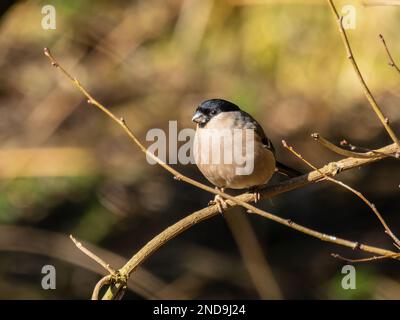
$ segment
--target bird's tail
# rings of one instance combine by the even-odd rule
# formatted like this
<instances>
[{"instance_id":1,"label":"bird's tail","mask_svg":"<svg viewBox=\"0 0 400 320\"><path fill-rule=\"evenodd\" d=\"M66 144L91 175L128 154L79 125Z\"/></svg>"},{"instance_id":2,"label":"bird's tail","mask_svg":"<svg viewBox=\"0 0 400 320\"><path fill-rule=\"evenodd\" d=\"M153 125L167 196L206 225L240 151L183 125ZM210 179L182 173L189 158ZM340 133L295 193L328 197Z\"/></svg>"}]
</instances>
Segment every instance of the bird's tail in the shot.
<instances>
[{"instance_id":1,"label":"bird's tail","mask_svg":"<svg viewBox=\"0 0 400 320\"><path fill-rule=\"evenodd\" d=\"M277 161L276 164L276 169L279 173L289 177L289 178L293 178L302 175L302 173L281 163Z\"/></svg>"}]
</instances>

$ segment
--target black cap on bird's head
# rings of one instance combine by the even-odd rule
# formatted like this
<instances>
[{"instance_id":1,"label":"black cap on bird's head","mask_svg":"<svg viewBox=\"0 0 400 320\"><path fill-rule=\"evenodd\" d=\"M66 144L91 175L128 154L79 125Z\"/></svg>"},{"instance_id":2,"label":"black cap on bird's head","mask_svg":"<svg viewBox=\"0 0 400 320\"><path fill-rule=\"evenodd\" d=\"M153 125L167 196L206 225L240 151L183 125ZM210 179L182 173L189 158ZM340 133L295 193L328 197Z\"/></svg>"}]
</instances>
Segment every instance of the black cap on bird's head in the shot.
<instances>
[{"instance_id":1,"label":"black cap on bird's head","mask_svg":"<svg viewBox=\"0 0 400 320\"><path fill-rule=\"evenodd\" d=\"M221 99L212 99L204 101L200 104L195 113L191 121L198 123L200 127L204 126L207 122L220 113L223 112L240 111L240 108L236 105L228 101Z\"/></svg>"}]
</instances>

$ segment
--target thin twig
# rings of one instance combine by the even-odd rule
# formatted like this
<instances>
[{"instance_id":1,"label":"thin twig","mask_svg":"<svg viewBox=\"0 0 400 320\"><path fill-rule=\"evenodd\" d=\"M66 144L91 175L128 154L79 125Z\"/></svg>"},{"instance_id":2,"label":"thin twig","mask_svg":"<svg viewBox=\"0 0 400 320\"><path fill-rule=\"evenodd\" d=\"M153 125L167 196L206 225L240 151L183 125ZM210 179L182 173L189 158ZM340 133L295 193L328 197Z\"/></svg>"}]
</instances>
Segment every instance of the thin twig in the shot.
<instances>
[{"instance_id":1,"label":"thin twig","mask_svg":"<svg viewBox=\"0 0 400 320\"><path fill-rule=\"evenodd\" d=\"M386 52L389 60L388 65L396 69L398 73L400 73L400 69L395 62L389 50L385 40L382 34L380 34L379 37L381 41L382 42Z\"/></svg>"},{"instance_id":2,"label":"thin twig","mask_svg":"<svg viewBox=\"0 0 400 320\"><path fill-rule=\"evenodd\" d=\"M82 243L78 241L71 235L70 234L70 239L73 241L77 248L100 265L110 273L110 275L115 276L117 275L117 271L107 263L88 249L82 245Z\"/></svg>"},{"instance_id":3,"label":"thin twig","mask_svg":"<svg viewBox=\"0 0 400 320\"><path fill-rule=\"evenodd\" d=\"M342 155L347 157L362 158L372 158L378 156L375 154L371 154L361 153L355 152L340 148L323 137L318 133L314 133L310 135L313 139L317 141L323 146L337 154Z\"/></svg>"},{"instance_id":4,"label":"thin twig","mask_svg":"<svg viewBox=\"0 0 400 320\"><path fill-rule=\"evenodd\" d=\"M395 254L392 251L363 244L331 236L297 224L290 220L282 218L265 211L259 209L247 203L255 200L254 195L247 193L237 197L233 197L225 193L202 184L179 173L146 149L134 135L123 119L119 119L110 111L91 96L84 87L63 68L58 63L47 48L44 52L54 66L58 67L67 78L87 97L90 104L94 105L109 116L113 120L119 124L140 149L178 179L193 185L211 193L219 195L227 200L228 204L233 205L240 205L247 209L249 213L253 213L274 221L283 225L321 240L364 251L382 255ZM196 212L195 212L171 226L155 237L133 256L119 271L119 277L123 279L110 286L102 299L113 299L122 293L125 286L126 280L135 269L164 244L182 232L199 222L218 214L218 209L215 205ZM269 195L282 193L284 190L288 191L306 185L323 177L320 172L314 172L292 180L269 189ZM385 157L384 155L373 159L345 159L339 162L344 167L348 169L364 164L376 161ZM322 169L333 175L337 174L337 168L328 167ZM392 145L383 148L385 151L396 150L396 146ZM264 197L268 192L264 191Z\"/></svg>"},{"instance_id":5,"label":"thin twig","mask_svg":"<svg viewBox=\"0 0 400 320\"><path fill-rule=\"evenodd\" d=\"M400 142L396 135L389 124L389 119L382 113L381 109L373 96L364 79L356 62L351 49L348 39L347 34L342 24L342 17L340 17L334 4L332 0L327 0L329 4L333 14L336 19L339 29L341 37L345 47L347 53L347 57L350 61L357 76L362 86L364 93L372 108L376 114L389 135L394 142L400 147Z\"/></svg>"},{"instance_id":6,"label":"thin twig","mask_svg":"<svg viewBox=\"0 0 400 320\"><path fill-rule=\"evenodd\" d=\"M374 261L387 259L392 258L396 258L400 257L400 255L399 253L388 255L376 256L368 257L370 258L354 259L346 258L338 254L336 254L332 253L331 256L338 259L351 263L356 263L369 262Z\"/></svg>"},{"instance_id":7,"label":"thin twig","mask_svg":"<svg viewBox=\"0 0 400 320\"><path fill-rule=\"evenodd\" d=\"M365 153L370 153L376 155L383 155L394 158L394 159L399 160L400 160L400 152L398 151L392 154L383 153L372 149L358 146L356 146L348 142L348 141L344 139L339 143L343 146L347 146L353 151L355 150L359 150Z\"/></svg>"},{"instance_id":8,"label":"thin twig","mask_svg":"<svg viewBox=\"0 0 400 320\"><path fill-rule=\"evenodd\" d=\"M365 203L367 204L374 213L384 227L385 231L399 247L400 245L400 241L391 230L382 216L374 204L369 201L362 193L358 191L344 183L327 175L323 174L326 179L334 183L339 185L355 194L358 197ZM319 169L308 161L291 146L288 145L286 141L282 140L283 146L287 149L303 162L313 169L319 171Z\"/></svg>"},{"instance_id":9,"label":"thin twig","mask_svg":"<svg viewBox=\"0 0 400 320\"><path fill-rule=\"evenodd\" d=\"M114 282L119 284L124 289L126 289L127 278L125 275L121 275L119 271L116 270L99 257L82 245L82 243L78 241L70 234L70 239L73 241L77 248L100 265L109 272L109 274L100 279L96 285L92 294L92 300L98 300L100 290L104 285L111 284L114 280ZM123 295L123 290L119 290L114 297L114 299L121 299Z\"/></svg>"},{"instance_id":10,"label":"thin twig","mask_svg":"<svg viewBox=\"0 0 400 320\"><path fill-rule=\"evenodd\" d=\"M390 153L385 153L375 150L363 147L356 146L346 141L348 140L341 140L340 145L344 146L348 146L351 150L344 149L337 146L322 136L318 133L312 133L311 136L314 140L320 143L321 145L337 154L344 156L356 158L374 158L378 156L384 156L391 157L397 160L400 160L400 152ZM358 149L363 152L354 152Z\"/></svg>"}]
</instances>

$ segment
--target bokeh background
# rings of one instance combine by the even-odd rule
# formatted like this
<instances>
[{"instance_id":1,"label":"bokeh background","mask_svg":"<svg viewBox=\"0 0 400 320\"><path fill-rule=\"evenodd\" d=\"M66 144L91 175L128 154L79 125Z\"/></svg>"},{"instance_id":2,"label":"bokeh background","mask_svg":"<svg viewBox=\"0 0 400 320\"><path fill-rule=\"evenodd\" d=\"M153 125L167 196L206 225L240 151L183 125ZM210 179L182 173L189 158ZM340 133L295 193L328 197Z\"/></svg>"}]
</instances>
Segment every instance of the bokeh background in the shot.
<instances>
[{"instance_id":1,"label":"bokeh background","mask_svg":"<svg viewBox=\"0 0 400 320\"><path fill-rule=\"evenodd\" d=\"M119 267L151 238L176 221L205 206L212 196L187 184L175 180L163 169L148 164L144 156L118 126L85 102L82 96L43 56L43 47L49 47L60 62L89 89L93 95L119 116L123 116L137 136L144 142L148 130L154 128L168 129L168 120L177 120L179 129L194 127L190 120L197 105L205 99L219 97L235 102L258 119L275 145L279 160L305 172L309 170L280 145L284 138L315 165L322 165L341 158L322 148L310 138L310 133L317 132L337 143L344 138L356 145L373 148L389 144L390 140L368 104L345 54L334 19L325 0L154 0L132 1L2 1L0 15L0 299L87 299L104 271L77 249L68 237L71 233L114 267ZM400 299L399 264L393 260L356 265L357 290L341 289L343 262L329 256L334 252L349 257L366 257L360 253L325 243L256 216L247 217L242 209L236 207L224 217L220 215L193 227L162 247L133 274L126 299L166 298L175 299L221 298L226 299ZM325 182L288 193L258 204L262 208L315 229L346 238L393 249L391 242L369 208L353 195L337 186ZM396 130L400 134L400 75L388 66L386 54L378 38L379 33L384 34L393 55L400 62L400 5L377 5L380 1L337 1L337 8L349 3L356 8L356 29L348 31L354 53L367 82ZM399 199L400 170L397 160L387 159L343 174L339 178L361 191L378 207L395 233L400 234ZM41 268L47 264L55 266L57 273L56 290L43 290ZM42 6L52 4L56 10L56 30L44 30L41 26ZM206 183L195 165L173 165L182 173ZM271 184L285 178L275 176Z\"/></svg>"}]
</instances>

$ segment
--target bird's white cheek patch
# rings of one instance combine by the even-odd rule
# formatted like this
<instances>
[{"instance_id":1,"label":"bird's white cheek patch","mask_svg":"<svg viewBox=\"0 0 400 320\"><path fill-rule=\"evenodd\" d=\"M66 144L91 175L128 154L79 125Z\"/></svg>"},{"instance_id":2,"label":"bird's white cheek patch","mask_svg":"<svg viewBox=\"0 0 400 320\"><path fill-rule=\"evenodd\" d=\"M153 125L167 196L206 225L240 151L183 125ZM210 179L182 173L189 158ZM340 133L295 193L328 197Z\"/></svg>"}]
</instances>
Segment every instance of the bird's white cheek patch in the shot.
<instances>
[{"instance_id":1,"label":"bird's white cheek patch","mask_svg":"<svg viewBox=\"0 0 400 320\"><path fill-rule=\"evenodd\" d=\"M235 168L235 174L240 175L249 175L253 173L254 169L254 145L254 130L248 129L207 129L202 129L197 136L198 141L195 144L194 154L199 164L224 165L233 165Z\"/></svg>"}]
</instances>

